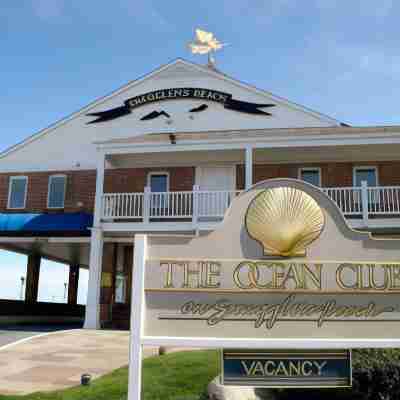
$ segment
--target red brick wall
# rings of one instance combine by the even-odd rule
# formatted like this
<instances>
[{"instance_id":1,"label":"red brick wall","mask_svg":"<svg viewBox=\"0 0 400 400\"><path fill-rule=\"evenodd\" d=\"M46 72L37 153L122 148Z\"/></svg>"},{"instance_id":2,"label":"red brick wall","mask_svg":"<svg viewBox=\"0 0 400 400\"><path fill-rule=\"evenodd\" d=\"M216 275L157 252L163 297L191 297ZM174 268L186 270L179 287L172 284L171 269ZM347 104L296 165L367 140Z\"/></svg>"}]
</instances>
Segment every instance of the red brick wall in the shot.
<instances>
[{"instance_id":1,"label":"red brick wall","mask_svg":"<svg viewBox=\"0 0 400 400\"><path fill-rule=\"evenodd\" d=\"M400 185L400 161L390 161L386 162L338 163L288 164L276 164L264 165L258 164L254 166L254 183L267 179L282 177L298 178L298 168L305 167L320 167L322 172L322 183L323 187L338 186L352 186L353 167L360 165L372 165L378 167L378 174L379 184L383 186ZM0 212L54 212L58 210L47 210L48 179L53 172L22 173L0 174ZM170 173L170 191L177 191L192 190L195 180L195 167L180 167L162 168L154 168L110 169L105 172L104 192L142 192L147 183L147 176L149 172L166 171ZM96 170L85 170L83 171L60 171L56 172L67 175L67 181L65 205L64 212L75 212L80 211L93 212L96 181ZM28 175L28 191L26 207L24 210L8 210L7 205L9 185L9 178L16 175ZM244 165L237 165L237 189L244 189ZM77 207L79 202L83 203L83 207Z\"/></svg>"},{"instance_id":2,"label":"red brick wall","mask_svg":"<svg viewBox=\"0 0 400 400\"><path fill-rule=\"evenodd\" d=\"M150 172L154 172L161 171L169 173L169 183L171 191L191 191L195 181L195 167L174 167L172 168L158 168L114 169L107 170L105 174L104 191L106 193L131 192L143 192L144 188L147 184L147 177Z\"/></svg>"},{"instance_id":3,"label":"red brick wall","mask_svg":"<svg viewBox=\"0 0 400 400\"><path fill-rule=\"evenodd\" d=\"M347 186L353 186L353 168L356 166L376 166L378 170L378 175L379 185L383 186L400 185L400 161L386 161L384 162L356 162L358 163L344 162L287 164L258 164L253 166L253 179L254 183L273 178L298 178L298 174L299 168L306 167L317 167L321 168L321 172L322 186L326 187ZM244 165L237 165L237 189L244 189Z\"/></svg>"},{"instance_id":4,"label":"red brick wall","mask_svg":"<svg viewBox=\"0 0 400 400\"><path fill-rule=\"evenodd\" d=\"M56 174L53 172L34 172L24 173L20 173L0 174L0 211L15 212L41 212L46 211L51 212L55 212L58 210L47 210L47 200L49 176ZM93 212L96 181L96 170L85 170L83 171L57 171L57 174L66 174L67 180L64 212L75 212L80 211ZM8 210L7 206L10 176L16 176L21 175L28 176L28 190L27 195L26 208L22 210ZM77 202L82 202L83 206L79 208Z\"/></svg>"},{"instance_id":5,"label":"red brick wall","mask_svg":"<svg viewBox=\"0 0 400 400\"><path fill-rule=\"evenodd\" d=\"M26 173L22 172L20 173L0 174L0 212L60 212L60 210L47 209L47 200L49 176L55 172L32 172ZM177 191L192 190L194 183L194 167L179 167L175 168L148 168L126 169L114 169L106 170L105 175L104 190L106 193L111 192L143 192L147 179L148 173L154 171L167 171L170 175L170 190ZM64 212L70 212L84 211L93 213L96 185L96 170L86 170L84 171L57 171L57 174L65 174L67 178L65 205ZM10 176L15 176L20 175L28 176L28 188L26 208L22 210L8 210L7 206ZM82 202L84 206L78 207L77 202Z\"/></svg>"}]
</instances>

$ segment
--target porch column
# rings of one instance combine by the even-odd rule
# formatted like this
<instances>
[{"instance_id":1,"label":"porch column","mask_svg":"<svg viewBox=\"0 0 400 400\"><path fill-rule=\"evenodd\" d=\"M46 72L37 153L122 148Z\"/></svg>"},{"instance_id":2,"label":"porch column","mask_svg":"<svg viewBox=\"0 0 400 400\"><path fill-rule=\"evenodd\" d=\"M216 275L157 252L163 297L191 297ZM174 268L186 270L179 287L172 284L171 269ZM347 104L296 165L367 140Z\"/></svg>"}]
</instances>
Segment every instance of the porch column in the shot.
<instances>
[{"instance_id":1,"label":"porch column","mask_svg":"<svg viewBox=\"0 0 400 400\"><path fill-rule=\"evenodd\" d=\"M245 154L245 188L246 190L250 188L253 184L253 148L251 147L246 147Z\"/></svg>"},{"instance_id":2,"label":"porch column","mask_svg":"<svg viewBox=\"0 0 400 400\"><path fill-rule=\"evenodd\" d=\"M25 293L25 303L36 303L38 298L38 290L40 270L41 258L40 254L36 253L32 253L28 255L27 267L27 271Z\"/></svg>"},{"instance_id":3,"label":"porch column","mask_svg":"<svg viewBox=\"0 0 400 400\"><path fill-rule=\"evenodd\" d=\"M95 203L94 207L94 211L93 226L96 227L100 226L102 213L102 200L104 188L104 177L105 161L105 157L104 153L98 153L97 163L96 186Z\"/></svg>"},{"instance_id":4,"label":"porch column","mask_svg":"<svg viewBox=\"0 0 400 400\"><path fill-rule=\"evenodd\" d=\"M93 227L91 231L90 253L89 270L89 277L86 308L84 328L87 329L100 329L100 324L99 316L100 310L100 295L101 275L103 251L103 232L101 228Z\"/></svg>"},{"instance_id":5,"label":"porch column","mask_svg":"<svg viewBox=\"0 0 400 400\"><path fill-rule=\"evenodd\" d=\"M76 305L77 303L78 287L80 266L77 264L71 264L69 268L69 272L68 293L68 304L72 305Z\"/></svg>"},{"instance_id":6,"label":"porch column","mask_svg":"<svg viewBox=\"0 0 400 400\"><path fill-rule=\"evenodd\" d=\"M98 151L97 158L96 193L95 200L93 222L93 227L91 231L89 270L89 278L87 296L84 329L100 329L100 291L102 266L103 248L103 232L101 228L102 205L102 201L104 182L105 154Z\"/></svg>"}]
</instances>

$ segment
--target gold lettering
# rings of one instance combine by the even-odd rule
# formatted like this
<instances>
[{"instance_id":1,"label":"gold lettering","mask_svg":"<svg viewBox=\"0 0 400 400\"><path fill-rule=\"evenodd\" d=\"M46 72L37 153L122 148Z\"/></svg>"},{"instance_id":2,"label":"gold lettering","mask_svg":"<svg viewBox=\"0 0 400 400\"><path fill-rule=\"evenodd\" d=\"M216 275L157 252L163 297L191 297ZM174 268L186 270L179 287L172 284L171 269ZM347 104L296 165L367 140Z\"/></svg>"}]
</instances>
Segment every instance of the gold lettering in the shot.
<instances>
[{"instance_id":1,"label":"gold lettering","mask_svg":"<svg viewBox=\"0 0 400 400\"><path fill-rule=\"evenodd\" d=\"M186 262L181 264L183 266L184 274L184 281L182 287L183 288L200 288L201 284L201 272L198 267L198 265L197 264L197 268L193 269L190 268L190 262ZM191 277L195 277L198 285L192 286L192 283Z\"/></svg>"},{"instance_id":2,"label":"gold lettering","mask_svg":"<svg viewBox=\"0 0 400 400\"><path fill-rule=\"evenodd\" d=\"M275 263L274 266L275 267L274 270L272 282L273 282L273 288L282 288L283 282L278 283L280 279L284 279L285 277L285 272L278 271L278 267L279 268L283 270L285 269L285 264L283 263Z\"/></svg>"},{"instance_id":3,"label":"gold lettering","mask_svg":"<svg viewBox=\"0 0 400 400\"><path fill-rule=\"evenodd\" d=\"M220 287L220 282L215 280L219 277L220 277L221 265L220 263L212 262L208 263L207 262L206 275L206 282L205 287L210 288L216 288Z\"/></svg>"},{"instance_id":4,"label":"gold lettering","mask_svg":"<svg viewBox=\"0 0 400 400\"><path fill-rule=\"evenodd\" d=\"M255 287L253 282L251 283L245 284L241 281L240 274L243 267L246 266L249 268L248 274L250 277L250 270L254 268L254 263L250 262L240 262L242 263L238 264L233 273L233 278L234 282L238 288L243 289L248 289L253 288Z\"/></svg>"},{"instance_id":5,"label":"gold lettering","mask_svg":"<svg viewBox=\"0 0 400 400\"><path fill-rule=\"evenodd\" d=\"M315 268L315 272L312 271L307 264L303 264L303 270L304 276L303 281L304 285L304 289L308 289L307 282L309 277L312 283L317 289L321 290L322 288L322 272L323 264L314 264Z\"/></svg>"},{"instance_id":6,"label":"gold lettering","mask_svg":"<svg viewBox=\"0 0 400 400\"><path fill-rule=\"evenodd\" d=\"M390 269L390 290L399 290L400 288L400 282L397 281L400 279L400 265L390 265L388 266Z\"/></svg>"},{"instance_id":7,"label":"gold lettering","mask_svg":"<svg viewBox=\"0 0 400 400\"><path fill-rule=\"evenodd\" d=\"M388 276L388 272L384 265L380 266L384 273L384 276L383 283L380 285L377 284L375 278L375 273L377 266L373 264L370 264L366 267L368 267L369 277L369 286L371 289L380 290L384 290L388 287L389 281Z\"/></svg>"},{"instance_id":8,"label":"gold lettering","mask_svg":"<svg viewBox=\"0 0 400 400\"><path fill-rule=\"evenodd\" d=\"M341 289L346 290L350 290L357 289L359 280L358 271L357 265L347 264L340 264L336 271L336 280L337 284ZM351 285L344 283L342 274L345 269L349 269L355 273L357 277L355 283Z\"/></svg>"},{"instance_id":9,"label":"gold lettering","mask_svg":"<svg viewBox=\"0 0 400 400\"><path fill-rule=\"evenodd\" d=\"M167 271L165 277L164 288L172 288L174 287L173 282L173 264L168 262L161 262L160 265L161 269L164 265L165 266L167 267Z\"/></svg>"}]
</instances>

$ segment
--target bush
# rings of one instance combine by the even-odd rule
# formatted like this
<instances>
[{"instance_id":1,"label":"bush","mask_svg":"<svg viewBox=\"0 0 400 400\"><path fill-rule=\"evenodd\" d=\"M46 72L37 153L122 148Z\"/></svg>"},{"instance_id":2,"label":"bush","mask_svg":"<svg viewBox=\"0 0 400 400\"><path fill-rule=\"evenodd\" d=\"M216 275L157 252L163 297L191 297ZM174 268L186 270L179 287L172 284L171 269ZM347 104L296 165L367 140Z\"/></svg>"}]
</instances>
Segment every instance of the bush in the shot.
<instances>
[{"instance_id":1,"label":"bush","mask_svg":"<svg viewBox=\"0 0 400 400\"><path fill-rule=\"evenodd\" d=\"M366 350L353 350L353 358L352 362L353 376L353 389L292 389L280 390L276 392L276 397L280 400L340 400L396 400L400 399L400 350L394 349L385 350L371 349Z\"/></svg>"}]
</instances>

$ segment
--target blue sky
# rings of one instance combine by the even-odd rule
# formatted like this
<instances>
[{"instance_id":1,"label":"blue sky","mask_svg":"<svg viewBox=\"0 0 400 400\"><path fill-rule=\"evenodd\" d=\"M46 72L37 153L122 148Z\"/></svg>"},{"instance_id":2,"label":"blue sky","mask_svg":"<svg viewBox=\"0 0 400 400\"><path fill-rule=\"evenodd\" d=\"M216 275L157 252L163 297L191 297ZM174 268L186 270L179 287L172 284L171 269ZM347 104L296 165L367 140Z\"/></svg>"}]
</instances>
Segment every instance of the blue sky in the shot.
<instances>
[{"instance_id":1,"label":"blue sky","mask_svg":"<svg viewBox=\"0 0 400 400\"><path fill-rule=\"evenodd\" d=\"M253 0L249 1L225 0L178 1L134 0L93 1L86 0L2 0L0 8L0 46L1 50L0 97L1 132L0 151L103 95L177 57L181 57L200 63L206 63L205 56L191 56L185 46L193 37L196 26L214 32L218 39L231 44L217 55L218 68L229 75L353 125L387 125L400 124L399 104L400 72L399 35L400 2L392 0ZM47 278L49 287L52 278Z\"/></svg>"}]
</instances>

